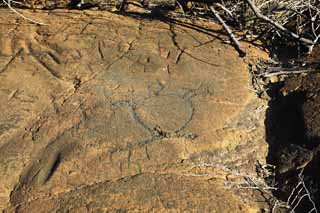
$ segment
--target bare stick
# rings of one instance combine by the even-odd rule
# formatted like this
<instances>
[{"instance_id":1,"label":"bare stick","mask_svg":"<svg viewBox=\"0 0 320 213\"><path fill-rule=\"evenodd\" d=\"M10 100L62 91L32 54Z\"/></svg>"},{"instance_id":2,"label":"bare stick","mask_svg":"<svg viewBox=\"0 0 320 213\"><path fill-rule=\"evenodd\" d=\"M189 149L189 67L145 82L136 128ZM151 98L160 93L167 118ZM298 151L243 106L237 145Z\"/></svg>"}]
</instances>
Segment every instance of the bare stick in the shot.
<instances>
[{"instance_id":1,"label":"bare stick","mask_svg":"<svg viewBox=\"0 0 320 213\"><path fill-rule=\"evenodd\" d=\"M291 71L282 71L270 73L268 73L260 75L260 76L267 77L277 76L282 75L297 74L308 73L313 72L317 72L317 71L309 69L305 69L307 70Z\"/></svg>"},{"instance_id":2,"label":"bare stick","mask_svg":"<svg viewBox=\"0 0 320 213\"><path fill-rule=\"evenodd\" d=\"M19 12L11 6L11 0L2 0L3 3L8 6L8 8L19 16L35 24L42 25L47 25L47 24L40 22L36 21L25 16Z\"/></svg>"},{"instance_id":3,"label":"bare stick","mask_svg":"<svg viewBox=\"0 0 320 213\"><path fill-rule=\"evenodd\" d=\"M274 21L266 16L264 16L251 0L245 0L249 5L250 7L258 18L264 20L264 21L269 23L275 27L276 28L280 30L290 36L298 40L307 44L312 45L314 44L314 41L311 40L300 36L296 34L284 27L280 24Z\"/></svg>"},{"instance_id":4,"label":"bare stick","mask_svg":"<svg viewBox=\"0 0 320 213\"><path fill-rule=\"evenodd\" d=\"M213 6L211 6L209 7L211 11L221 24L228 34L230 38L233 42L241 57L243 57L247 54L246 53L242 48L241 45L231 30L228 26L220 16L216 10L215 10Z\"/></svg>"},{"instance_id":5,"label":"bare stick","mask_svg":"<svg viewBox=\"0 0 320 213\"><path fill-rule=\"evenodd\" d=\"M302 182L302 184L308 196L309 200L312 204L313 205L313 209L310 211L314 211L312 210L314 209L316 213L318 212L316 208L316 207L315 203L311 197L311 195L309 191L302 178L303 177L300 177Z\"/></svg>"},{"instance_id":6,"label":"bare stick","mask_svg":"<svg viewBox=\"0 0 320 213\"><path fill-rule=\"evenodd\" d=\"M231 11L223 5L219 3L215 3L215 5L219 7L227 13L231 18L235 19Z\"/></svg>"},{"instance_id":7,"label":"bare stick","mask_svg":"<svg viewBox=\"0 0 320 213\"><path fill-rule=\"evenodd\" d=\"M303 179L302 172L303 174L303 169L299 175L299 181L295 187L292 191L290 195L287 200L286 205L291 209L291 213L295 212L295 210L301 203L303 199L308 198L309 201L312 205L312 209L307 212L309 213L313 212L318 213L318 211L315 203L312 198L311 194L308 189ZM295 196L293 200L291 202L291 197L292 199L294 195ZM299 187L301 189L298 191ZM302 193L303 191L303 195Z\"/></svg>"},{"instance_id":8,"label":"bare stick","mask_svg":"<svg viewBox=\"0 0 320 213\"><path fill-rule=\"evenodd\" d=\"M185 12L183 7L179 1L177 0L176 1L176 2L183 14L184 16L185 14Z\"/></svg>"}]
</instances>

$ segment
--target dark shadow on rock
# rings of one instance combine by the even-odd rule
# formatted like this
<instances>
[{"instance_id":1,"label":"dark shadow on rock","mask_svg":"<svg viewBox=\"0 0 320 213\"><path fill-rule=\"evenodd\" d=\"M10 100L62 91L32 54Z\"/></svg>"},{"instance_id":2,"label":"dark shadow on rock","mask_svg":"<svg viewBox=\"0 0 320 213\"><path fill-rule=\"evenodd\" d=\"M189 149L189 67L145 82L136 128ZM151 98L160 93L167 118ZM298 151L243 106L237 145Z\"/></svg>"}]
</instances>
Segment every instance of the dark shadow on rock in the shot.
<instances>
[{"instance_id":1,"label":"dark shadow on rock","mask_svg":"<svg viewBox=\"0 0 320 213\"><path fill-rule=\"evenodd\" d=\"M189 22L185 22L181 20L174 18L170 17L168 14L171 10L167 8L161 7L155 7L157 8L152 8L150 13L125 12L119 11L121 12L114 12L114 13L135 18L137 19L152 20L158 20L163 22L173 27L175 26L179 26L194 30L200 33L210 36L213 40L216 39L225 42L227 38L228 40L228 34L222 29L218 29L218 30L210 28L205 27L194 23ZM257 47L263 47L260 45L254 45ZM238 51L234 45L233 47Z\"/></svg>"},{"instance_id":2,"label":"dark shadow on rock","mask_svg":"<svg viewBox=\"0 0 320 213\"><path fill-rule=\"evenodd\" d=\"M285 202L289 201L289 205L293 208L295 212L308 212L314 207L308 196L303 196L309 193L316 204L318 210L320 207L320 193L318 189L320 188L320 164L318 146L314 145L319 141L319 137L308 138L307 130L305 125L304 104L307 99L307 91L294 91L284 96L280 91L284 84L278 84L270 85L269 95L273 98L269 103L269 107L266 113L265 125L266 129L266 139L269 146L267 159L267 163L275 166L275 176L269 183L275 184L277 190L274 191L274 196L278 199ZM298 183L303 180L308 191ZM287 199L291 196L291 199Z\"/></svg>"},{"instance_id":3,"label":"dark shadow on rock","mask_svg":"<svg viewBox=\"0 0 320 213\"><path fill-rule=\"evenodd\" d=\"M239 38L242 42L246 42L252 45L265 51L269 52L271 57L285 64L290 63L294 59L299 59L304 56L308 52L308 48L303 44L296 40L289 37L284 36L280 38L276 39L271 39L268 33L269 29L265 30L267 31L263 31L258 34L257 38L253 39L248 39L244 36L243 38ZM140 19L159 20L172 25L182 26L188 28L192 29L210 36L214 39L220 40L224 42L228 40L229 34L222 28L218 30L214 29L207 28L194 23L195 22L187 22L182 19L173 18L168 15L169 11L173 11L173 7L156 7L150 9L151 13L143 13L123 11L114 12L123 15ZM210 12L200 17L207 20L212 20L213 16ZM238 49L231 43L231 44L238 52ZM239 26L234 26L236 31ZM227 23L232 27L233 23Z\"/></svg>"}]
</instances>

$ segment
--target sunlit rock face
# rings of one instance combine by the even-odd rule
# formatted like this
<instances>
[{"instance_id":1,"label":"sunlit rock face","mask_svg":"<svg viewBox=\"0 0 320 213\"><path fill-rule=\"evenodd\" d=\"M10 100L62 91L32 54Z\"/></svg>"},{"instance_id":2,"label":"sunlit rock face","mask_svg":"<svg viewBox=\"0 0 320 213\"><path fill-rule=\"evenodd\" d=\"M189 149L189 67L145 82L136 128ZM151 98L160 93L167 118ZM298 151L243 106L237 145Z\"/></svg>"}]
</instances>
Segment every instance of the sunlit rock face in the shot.
<instances>
[{"instance_id":1,"label":"sunlit rock face","mask_svg":"<svg viewBox=\"0 0 320 213\"><path fill-rule=\"evenodd\" d=\"M260 195L248 190L239 192L237 185L247 176L255 176L255 165L258 160L264 162L267 149L264 139L264 118L265 102L257 100L250 88L251 79L245 62L232 47L223 43L218 35L220 28L210 23L198 22L192 23L185 20L167 21L133 18L103 12L54 10L50 11L22 11L25 16L46 24L42 26L34 25L16 16L8 10L2 10L0 18L0 147L0 209L25 212L53 212L57 211L94 212L110 210L137 211L179 211L254 212L263 207L263 202L258 202Z\"/></svg>"}]
</instances>

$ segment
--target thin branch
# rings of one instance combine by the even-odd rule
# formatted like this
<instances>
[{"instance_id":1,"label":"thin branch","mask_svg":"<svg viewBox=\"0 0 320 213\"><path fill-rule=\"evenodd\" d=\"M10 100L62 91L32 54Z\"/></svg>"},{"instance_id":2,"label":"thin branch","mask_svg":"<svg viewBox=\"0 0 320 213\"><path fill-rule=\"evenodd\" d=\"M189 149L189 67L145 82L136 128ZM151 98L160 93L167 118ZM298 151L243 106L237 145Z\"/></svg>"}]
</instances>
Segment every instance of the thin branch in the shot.
<instances>
[{"instance_id":1,"label":"thin branch","mask_svg":"<svg viewBox=\"0 0 320 213\"><path fill-rule=\"evenodd\" d=\"M186 15L185 11L183 7L179 1L180 0L176 0L176 2L180 9L184 16L185 15Z\"/></svg>"},{"instance_id":2,"label":"thin branch","mask_svg":"<svg viewBox=\"0 0 320 213\"><path fill-rule=\"evenodd\" d=\"M302 184L306 192L310 202L311 202L313 206L313 210L314 208L316 213L319 211L317 211L315 203L311 197L311 195L307 187L301 177L300 176L302 183Z\"/></svg>"},{"instance_id":3,"label":"thin branch","mask_svg":"<svg viewBox=\"0 0 320 213\"><path fill-rule=\"evenodd\" d=\"M228 26L220 16L216 10L215 10L213 6L210 6L209 8L214 15L221 24L228 34L230 38L233 42L241 57L243 57L247 54L246 53L242 48L240 43L235 36L231 30Z\"/></svg>"},{"instance_id":4,"label":"thin branch","mask_svg":"<svg viewBox=\"0 0 320 213\"><path fill-rule=\"evenodd\" d=\"M310 45L313 45L314 43L312 40L302 37L296 34L284 27L280 24L279 23L274 21L266 16L264 16L251 0L245 0L249 5L251 9L252 9L254 13L257 17L257 18L261 19L266 22L270 23L272 25L276 28L280 30L290 36L300 41Z\"/></svg>"},{"instance_id":5,"label":"thin branch","mask_svg":"<svg viewBox=\"0 0 320 213\"><path fill-rule=\"evenodd\" d=\"M215 3L216 7L217 6L226 12L231 18L235 19L234 16L230 10L223 5L219 3Z\"/></svg>"},{"instance_id":6,"label":"thin branch","mask_svg":"<svg viewBox=\"0 0 320 213\"><path fill-rule=\"evenodd\" d=\"M298 74L306 73L315 72L320 72L318 71L313 70L309 69L305 69L307 70L291 71L282 71L270 73L267 73L259 75L259 76L268 77L283 75Z\"/></svg>"},{"instance_id":7,"label":"thin branch","mask_svg":"<svg viewBox=\"0 0 320 213\"><path fill-rule=\"evenodd\" d=\"M304 198L308 196L308 194L303 194L305 195L301 196L298 202L292 209L290 212L290 213L294 213L296 208L298 207L300 203Z\"/></svg>"},{"instance_id":8,"label":"thin branch","mask_svg":"<svg viewBox=\"0 0 320 213\"><path fill-rule=\"evenodd\" d=\"M40 25L48 25L42 22L39 22L25 16L19 12L11 6L11 0L2 0L2 1L8 8L19 16L31 22L32 23Z\"/></svg>"}]
</instances>

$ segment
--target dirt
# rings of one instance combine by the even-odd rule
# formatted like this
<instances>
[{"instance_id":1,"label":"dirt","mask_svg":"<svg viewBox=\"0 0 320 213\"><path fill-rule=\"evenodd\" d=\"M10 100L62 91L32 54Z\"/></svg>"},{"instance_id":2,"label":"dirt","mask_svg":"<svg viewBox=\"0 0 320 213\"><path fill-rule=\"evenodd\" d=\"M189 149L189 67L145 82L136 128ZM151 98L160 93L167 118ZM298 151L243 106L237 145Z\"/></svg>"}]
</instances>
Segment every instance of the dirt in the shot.
<instances>
[{"instance_id":1,"label":"dirt","mask_svg":"<svg viewBox=\"0 0 320 213\"><path fill-rule=\"evenodd\" d=\"M259 212L270 208L270 193L261 193L254 184L264 185L264 181L256 174L257 161L265 165L268 146L265 140L264 116L267 105L266 101L258 99L251 89L251 77L248 71L248 63L253 63L258 58L267 58L267 54L247 44L243 44L248 52L248 57L240 58L232 46L223 42L226 38L221 32L221 27L209 22L180 19L151 19L145 16L130 17L106 12L92 11L59 10L37 11L19 10L26 16L46 24L42 26L33 24L4 8L0 17L0 153L0 208L6 212L42 212L157 211Z\"/></svg>"}]
</instances>

